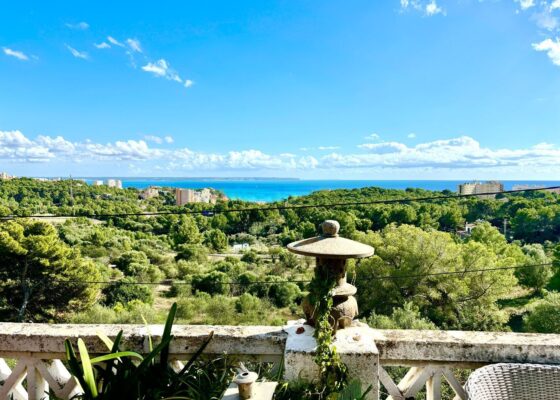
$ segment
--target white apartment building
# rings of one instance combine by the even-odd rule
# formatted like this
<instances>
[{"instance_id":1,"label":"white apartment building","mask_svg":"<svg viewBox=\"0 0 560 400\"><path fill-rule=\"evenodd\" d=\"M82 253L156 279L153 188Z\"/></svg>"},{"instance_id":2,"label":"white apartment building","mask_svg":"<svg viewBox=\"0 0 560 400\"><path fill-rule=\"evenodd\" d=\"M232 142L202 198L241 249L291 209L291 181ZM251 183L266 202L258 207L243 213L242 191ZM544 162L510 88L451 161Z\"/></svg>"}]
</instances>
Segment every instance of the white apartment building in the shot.
<instances>
[{"instance_id":1,"label":"white apartment building","mask_svg":"<svg viewBox=\"0 0 560 400\"><path fill-rule=\"evenodd\" d=\"M496 181L488 181L486 182L469 182L462 184L458 185L458 193L461 195L479 194L492 193L498 193L504 191L504 186L502 182ZM496 195L489 195L487 196L480 196L480 198L494 198Z\"/></svg>"},{"instance_id":2,"label":"white apartment building","mask_svg":"<svg viewBox=\"0 0 560 400\"><path fill-rule=\"evenodd\" d=\"M199 191L191 189L183 189L177 188L175 191L176 205L181 206L190 203L208 203L215 204L218 198L218 196L213 193L211 189L205 188Z\"/></svg>"},{"instance_id":3,"label":"white apartment building","mask_svg":"<svg viewBox=\"0 0 560 400\"><path fill-rule=\"evenodd\" d=\"M153 198L159 196L159 189L156 187L148 187L140 193L140 197L143 199L148 199Z\"/></svg>"},{"instance_id":4,"label":"white apartment building","mask_svg":"<svg viewBox=\"0 0 560 400\"><path fill-rule=\"evenodd\" d=\"M112 187L122 189L122 182L121 180L113 179L108 179L107 181L107 185L108 187Z\"/></svg>"},{"instance_id":5,"label":"white apartment building","mask_svg":"<svg viewBox=\"0 0 560 400\"><path fill-rule=\"evenodd\" d=\"M0 172L0 180L8 180L13 178L15 177L10 175L6 172Z\"/></svg>"}]
</instances>

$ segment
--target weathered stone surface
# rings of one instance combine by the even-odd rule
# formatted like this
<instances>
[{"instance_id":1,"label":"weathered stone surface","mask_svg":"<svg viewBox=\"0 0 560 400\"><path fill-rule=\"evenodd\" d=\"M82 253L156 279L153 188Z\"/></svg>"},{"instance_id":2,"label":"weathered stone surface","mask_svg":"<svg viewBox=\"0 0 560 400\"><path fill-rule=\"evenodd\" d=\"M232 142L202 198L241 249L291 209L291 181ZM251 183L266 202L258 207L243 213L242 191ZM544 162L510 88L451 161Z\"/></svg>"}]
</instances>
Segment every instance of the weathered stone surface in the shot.
<instances>
[{"instance_id":1,"label":"weathered stone surface","mask_svg":"<svg viewBox=\"0 0 560 400\"><path fill-rule=\"evenodd\" d=\"M369 385L373 385L367 399L378 399L378 378L379 356L370 328L361 326L352 326L345 329L337 331L333 344L342 360L347 366L351 379L359 379L362 384L364 391ZM314 361L314 357L316 353L316 341L313 336L314 328L308 325L303 324L303 320L292 321L284 328L288 334L284 359L285 379L289 380L302 379L310 381L316 381L319 374L318 368ZM301 331L300 327L304 327L304 332Z\"/></svg>"},{"instance_id":2,"label":"weathered stone surface","mask_svg":"<svg viewBox=\"0 0 560 400\"><path fill-rule=\"evenodd\" d=\"M64 325L0 323L0 354L15 353L42 353L44 358L64 358L64 340L68 338L75 340L82 337L91 353L107 352L106 348L96 335L99 331L112 338L116 337L119 331L123 329L123 339L130 350L147 353L149 349L149 335L156 344L160 339L163 332L163 325ZM214 331L214 337L206 349L205 354L253 355L258 354L264 360L268 358L276 359L282 356L287 334L279 327L255 326L214 326L178 325L173 327L173 334L175 338L171 344L170 351L172 355L177 357L194 353L198 349L210 332Z\"/></svg>"},{"instance_id":3,"label":"weathered stone surface","mask_svg":"<svg viewBox=\"0 0 560 400\"><path fill-rule=\"evenodd\" d=\"M414 362L475 363L483 364L501 362L540 363L560 364L560 335L554 334L542 334L520 333L451 331L419 330L373 330L374 339L380 353L380 358L384 364L395 362L400 365L406 365Z\"/></svg>"}]
</instances>

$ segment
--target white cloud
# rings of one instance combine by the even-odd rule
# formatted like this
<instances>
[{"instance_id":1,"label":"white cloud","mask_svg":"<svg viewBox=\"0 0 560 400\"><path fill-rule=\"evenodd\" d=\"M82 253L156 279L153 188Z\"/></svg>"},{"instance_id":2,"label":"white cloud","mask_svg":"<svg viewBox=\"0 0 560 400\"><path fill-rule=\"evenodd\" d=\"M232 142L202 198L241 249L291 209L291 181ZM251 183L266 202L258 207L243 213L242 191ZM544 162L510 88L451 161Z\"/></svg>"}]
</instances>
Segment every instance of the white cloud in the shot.
<instances>
[{"instance_id":1,"label":"white cloud","mask_svg":"<svg viewBox=\"0 0 560 400\"><path fill-rule=\"evenodd\" d=\"M87 143L81 146L90 157L92 156L100 160L116 160L120 161L127 160L145 160L159 157L161 154L160 150L154 149L150 149L146 142L142 140L138 141L132 140L126 141L118 141L114 143L101 144L91 143Z\"/></svg>"},{"instance_id":2,"label":"white cloud","mask_svg":"<svg viewBox=\"0 0 560 400\"><path fill-rule=\"evenodd\" d=\"M457 169L491 168L502 167L524 168L528 166L543 167L560 167L560 149L549 145L545 146L541 144L527 149L499 149L495 150L482 147L479 142L469 136L464 136L456 138L422 143L412 147L396 142L379 143L375 144L367 143L359 146L369 151L365 154L331 154L320 160L321 167L326 168L402 168L412 169L416 168Z\"/></svg>"},{"instance_id":3,"label":"white cloud","mask_svg":"<svg viewBox=\"0 0 560 400\"><path fill-rule=\"evenodd\" d=\"M53 153L63 153L70 154L75 151L76 147L73 143L67 140L60 136L55 137L45 136L39 136L36 141L36 145L37 144L46 148Z\"/></svg>"},{"instance_id":4,"label":"white cloud","mask_svg":"<svg viewBox=\"0 0 560 400\"><path fill-rule=\"evenodd\" d=\"M107 40L112 44L116 46L123 47L125 47L125 45L117 40L111 36L107 36Z\"/></svg>"},{"instance_id":5,"label":"white cloud","mask_svg":"<svg viewBox=\"0 0 560 400\"><path fill-rule=\"evenodd\" d=\"M29 57L27 55L20 51L15 50L5 47L3 47L3 51L6 55L17 58L18 59L24 61L28 61L29 59Z\"/></svg>"},{"instance_id":6,"label":"white cloud","mask_svg":"<svg viewBox=\"0 0 560 400\"><path fill-rule=\"evenodd\" d=\"M111 47L108 43L104 42L100 42L102 43L96 44L94 42L94 46L98 49L104 49L111 48Z\"/></svg>"},{"instance_id":7,"label":"white cloud","mask_svg":"<svg viewBox=\"0 0 560 400\"><path fill-rule=\"evenodd\" d=\"M431 0L425 7L425 11L426 15L431 16L442 13L443 12L442 8L438 6L435 0Z\"/></svg>"},{"instance_id":8,"label":"white cloud","mask_svg":"<svg viewBox=\"0 0 560 400\"><path fill-rule=\"evenodd\" d=\"M380 154L384 154L397 153L405 150L407 147L406 145L396 142L383 142L381 143L368 143L360 145L357 147L369 150L371 153Z\"/></svg>"},{"instance_id":9,"label":"white cloud","mask_svg":"<svg viewBox=\"0 0 560 400\"><path fill-rule=\"evenodd\" d=\"M332 150L336 150L340 148L340 146L320 146L319 145L318 150L325 151Z\"/></svg>"},{"instance_id":10,"label":"white cloud","mask_svg":"<svg viewBox=\"0 0 560 400\"><path fill-rule=\"evenodd\" d=\"M77 23L67 23L65 24L68 28L76 30L85 30L89 29L89 24L86 22L79 22Z\"/></svg>"},{"instance_id":11,"label":"white cloud","mask_svg":"<svg viewBox=\"0 0 560 400\"><path fill-rule=\"evenodd\" d=\"M146 141L153 142L157 144L159 144L163 143L163 139L161 137L154 135L145 135L144 138Z\"/></svg>"},{"instance_id":12,"label":"white cloud","mask_svg":"<svg viewBox=\"0 0 560 400\"><path fill-rule=\"evenodd\" d=\"M549 31L553 31L557 30L559 26L559 22L557 18L553 15L550 9L546 8L540 12L533 14L532 18L536 23L539 28L548 30Z\"/></svg>"},{"instance_id":13,"label":"white cloud","mask_svg":"<svg viewBox=\"0 0 560 400\"><path fill-rule=\"evenodd\" d=\"M369 140L376 141L380 140L380 135L376 133L372 133L364 138L364 139Z\"/></svg>"},{"instance_id":14,"label":"white cloud","mask_svg":"<svg viewBox=\"0 0 560 400\"><path fill-rule=\"evenodd\" d=\"M560 0L556 0L551 3L550 8L551 11L556 9L560 9Z\"/></svg>"},{"instance_id":15,"label":"white cloud","mask_svg":"<svg viewBox=\"0 0 560 400\"><path fill-rule=\"evenodd\" d=\"M154 63L150 62L141 68L143 70L152 74L157 77L162 77L166 79L171 80L182 83L182 79L179 76L170 66L168 62L164 59L160 59Z\"/></svg>"},{"instance_id":16,"label":"white cloud","mask_svg":"<svg viewBox=\"0 0 560 400\"><path fill-rule=\"evenodd\" d=\"M412 139L416 138L416 134L415 133L411 133L407 135L407 138Z\"/></svg>"},{"instance_id":17,"label":"white cloud","mask_svg":"<svg viewBox=\"0 0 560 400\"><path fill-rule=\"evenodd\" d=\"M184 86L187 88L189 88L193 86L194 85L194 81L190 80L191 79L186 79L184 83Z\"/></svg>"},{"instance_id":18,"label":"white cloud","mask_svg":"<svg viewBox=\"0 0 560 400\"><path fill-rule=\"evenodd\" d=\"M535 1L533 0L515 0L515 2L519 4L519 5L522 10L526 10L535 6Z\"/></svg>"},{"instance_id":19,"label":"white cloud","mask_svg":"<svg viewBox=\"0 0 560 400\"><path fill-rule=\"evenodd\" d=\"M89 57L87 53L82 51L78 51L78 50L68 45L66 45L66 47L74 57L82 59L88 59Z\"/></svg>"},{"instance_id":20,"label":"white cloud","mask_svg":"<svg viewBox=\"0 0 560 400\"><path fill-rule=\"evenodd\" d=\"M161 59L155 63L151 63L151 62L141 68L145 71L152 73L157 76L161 77L165 77L167 73L169 68L167 62L163 59Z\"/></svg>"},{"instance_id":21,"label":"white cloud","mask_svg":"<svg viewBox=\"0 0 560 400\"><path fill-rule=\"evenodd\" d=\"M554 64L560 66L560 40L558 37L555 41L549 38L539 43L535 43L532 45L535 50L540 52L544 51L550 59Z\"/></svg>"},{"instance_id":22,"label":"white cloud","mask_svg":"<svg viewBox=\"0 0 560 400\"><path fill-rule=\"evenodd\" d=\"M402 11L413 10L422 13L427 16L433 16L439 14L445 14L443 9L438 5L436 0L400 0L400 6Z\"/></svg>"},{"instance_id":23,"label":"white cloud","mask_svg":"<svg viewBox=\"0 0 560 400\"><path fill-rule=\"evenodd\" d=\"M491 171L507 169L522 172L532 169L545 171L560 170L560 148L551 143L538 143L531 147L518 149L500 148L494 149L483 146L473 138L465 136L422 143L412 146L400 142L364 143L358 147L363 150L350 153L332 153L317 157L289 153L269 154L257 149L235 150L219 153L209 153L183 148L171 148L161 145L172 142L165 136L147 136L142 140L120 140L108 143L99 143L91 141L72 142L60 136L38 136L34 140L17 131L0 131L0 162L36 162L49 163L68 162L81 163L85 162L109 165L138 162L152 170L183 171L244 170L248 171L275 170L308 172L312 169L331 170L355 169L356 171L403 170L417 171L421 170L462 171L470 173L474 170ZM154 148L148 142L156 143Z\"/></svg>"},{"instance_id":24,"label":"white cloud","mask_svg":"<svg viewBox=\"0 0 560 400\"><path fill-rule=\"evenodd\" d=\"M140 42L138 39L132 39L130 38L126 40L126 41L129 47L135 52L142 53L142 50Z\"/></svg>"},{"instance_id":25,"label":"white cloud","mask_svg":"<svg viewBox=\"0 0 560 400\"><path fill-rule=\"evenodd\" d=\"M173 137L169 135L162 137L155 135L144 135L144 140L158 144L166 143L171 145L174 141Z\"/></svg>"}]
</instances>

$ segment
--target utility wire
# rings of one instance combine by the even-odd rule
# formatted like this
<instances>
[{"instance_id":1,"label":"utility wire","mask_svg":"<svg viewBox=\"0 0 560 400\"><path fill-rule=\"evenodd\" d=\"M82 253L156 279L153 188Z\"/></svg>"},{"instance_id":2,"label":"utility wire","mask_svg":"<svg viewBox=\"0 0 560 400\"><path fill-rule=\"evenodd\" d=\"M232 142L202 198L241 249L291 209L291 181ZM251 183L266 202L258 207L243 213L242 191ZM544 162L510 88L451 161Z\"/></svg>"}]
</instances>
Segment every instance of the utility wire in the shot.
<instances>
[{"instance_id":1,"label":"utility wire","mask_svg":"<svg viewBox=\"0 0 560 400\"><path fill-rule=\"evenodd\" d=\"M124 217L135 216L181 215L196 214L208 216L212 216L216 214L221 214L258 211L280 211L292 209L303 209L329 207L357 206L383 204L403 204L417 202L424 202L466 198L504 194L522 193L553 190L560 190L560 186L549 186L551 187L520 189L497 192L463 194L409 198L404 198L377 200L357 202L346 202L315 204L302 204L279 206L251 207L228 209L183 210L156 211L152 212L134 213L94 214L85 214L79 215L73 214L49 215L39 214L23 216L17 215L12 215L0 217L3 221L16 219L29 218L48 218L73 217L96 218Z\"/></svg>"},{"instance_id":2,"label":"utility wire","mask_svg":"<svg viewBox=\"0 0 560 400\"><path fill-rule=\"evenodd\" d=\"M423 274L372 276L360 281L365 282L380 280L393 280L419 278L424 278L433 276L454 275L460 275L472 273L483 273L493 271L519 269L552 266L553 262L545 263L513 266L485 268L459 271L444 271L440 272ZM193 282L166 280L158 282L134 282L114 280L115 281L93 281L71 280L63 280L55 279L50 282L77 284L96 284L111 285L115 284L132 285L172 286L177 285L193 286ZM244 282L222 282L216 283L216 285L247 286L258 284L268 284L307 283L312 282L309 280L289 280L285 281L266 281Z\"/></svg>"}]
</instances>

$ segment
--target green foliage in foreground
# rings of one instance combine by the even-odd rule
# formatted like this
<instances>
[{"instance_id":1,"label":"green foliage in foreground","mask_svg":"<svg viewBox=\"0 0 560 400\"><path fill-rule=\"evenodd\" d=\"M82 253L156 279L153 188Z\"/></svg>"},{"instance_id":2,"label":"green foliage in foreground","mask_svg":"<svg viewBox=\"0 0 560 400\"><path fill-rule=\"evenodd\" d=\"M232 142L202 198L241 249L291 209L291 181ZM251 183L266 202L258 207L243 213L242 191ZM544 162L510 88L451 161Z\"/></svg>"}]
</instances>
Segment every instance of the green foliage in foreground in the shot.
<instances>
[{"instance_id":1,"label":"green foliage in foreground","mask_svg":"<svg viewBox=\"0 0 560 400\"><path fill-rule=\"evenodd\" d=\"M104 335L99 336L110 352L91 359L83 341L78 338L78 347L80 358L76 356L73 345L67 339L65 343L68 364L71 372L78 380L85 393L78 398L85 400L118 400L122 399L147 400L152 400L176 398L189 399L214 399L222 393L226 386L231 375L225 369L219 378L210 375L199 362L199 358L212 338L212 333L179 372L174 371L169 362L169 347L172 340L171 330L177 307L173 305L168 316L160 343L155 346L146 357L131 351L124 351L120 349L122 336L122 330L117 336L114 342Z\"/></svg>"}]
</instances>

